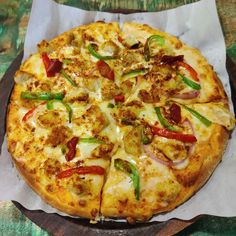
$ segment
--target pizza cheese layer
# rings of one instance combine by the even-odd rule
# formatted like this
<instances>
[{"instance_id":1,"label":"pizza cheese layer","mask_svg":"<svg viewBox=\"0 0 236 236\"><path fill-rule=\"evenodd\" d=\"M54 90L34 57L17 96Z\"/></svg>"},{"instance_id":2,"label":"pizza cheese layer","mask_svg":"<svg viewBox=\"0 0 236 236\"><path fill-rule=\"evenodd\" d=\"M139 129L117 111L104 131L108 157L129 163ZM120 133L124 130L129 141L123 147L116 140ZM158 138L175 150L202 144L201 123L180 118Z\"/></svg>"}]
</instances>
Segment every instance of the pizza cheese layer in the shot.
<instances>
[{"instance_id":1,"label":"pizza cheese layer","mask_svg":"<svg viewBox=\"0 0 236 236\"><path fill-rule=\"evenodd\" d=\"M221 159L228 140L229 131L233 129L235 120L228 107L228 100L221 83L213 69L199 51L186 45L176 38L146 25L131 23L124 23L121 29L117 23L95 23L75 28L48 42L44 40L38 46L38 52L30 56L21 66L15 76L15 84L9 107L7 122L7 137L9 150L17 167L27 182L43 199L54 207L71 215L97 220L100 216L126 218L129 222L147 220L155 214L172 210L185 201L205 183Z\"/></svg>"}]
</instances>

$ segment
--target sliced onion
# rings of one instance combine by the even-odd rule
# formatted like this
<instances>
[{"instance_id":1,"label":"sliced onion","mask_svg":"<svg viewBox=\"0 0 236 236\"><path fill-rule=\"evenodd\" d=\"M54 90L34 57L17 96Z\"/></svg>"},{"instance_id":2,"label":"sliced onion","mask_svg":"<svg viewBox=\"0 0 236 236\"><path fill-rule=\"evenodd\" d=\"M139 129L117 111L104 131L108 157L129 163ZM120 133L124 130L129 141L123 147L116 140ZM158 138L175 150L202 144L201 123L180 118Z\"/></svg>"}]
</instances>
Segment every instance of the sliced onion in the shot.
<instances>
[{"instance_id":1,"label":"sliced onion","mask_svg":"<svg viewBox=\"0 0 236 236\"><path fill-rule=\"evenodd\" d=\"M198 97L200 93L200 91L194 90L192 91L180 94L176 94L173 96L174 98L187 99L192 99Z\"/></svg>"},{"instance_id":2,"label":"sliced onion","mask_svg":"<svg viewBox=\"0 0 236 236\"><path fill-rule=\"evenodd\" d=\"M143 145L143 147L145 151L151 158L159 163L169 167L177 166L180 165L185 162L188 157L188 155L183 159L182 160L172 161L165 161L156 156L149 148L148 145Z\"/></svg>"}]
</instances>

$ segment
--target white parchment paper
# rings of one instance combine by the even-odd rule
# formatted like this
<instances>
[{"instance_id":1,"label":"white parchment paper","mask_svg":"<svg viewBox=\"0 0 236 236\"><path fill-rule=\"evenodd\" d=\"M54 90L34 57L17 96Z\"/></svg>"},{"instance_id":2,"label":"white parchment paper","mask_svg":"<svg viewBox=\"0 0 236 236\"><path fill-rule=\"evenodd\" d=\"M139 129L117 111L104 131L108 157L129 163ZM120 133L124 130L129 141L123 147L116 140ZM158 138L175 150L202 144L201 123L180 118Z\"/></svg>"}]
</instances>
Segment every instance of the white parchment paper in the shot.
<instances>
[{"instance_id":1,"label":"white parchment paper","mask_svg":"<svg viewBox=\"0 0 236 236\"><path fill-rule=\"evenodd\" d=\"M215 70L222 81L229 97L230 97L230 87L227 72L225 66L226 57L224 40L219 21L214 0L203 0L199 2L187 5L174 9L160 12L146 13L140 13L125 15L91 11L86 11L58 4L50 0L34 0L26 36L24 51L24 59L32 53L36 52L36 45L43 39L50 39L73 27L99 20L103 20L107 22L114 21L122 22L131 21L148 24L154 28L158 28L171 34L175 35L188 44L201 50L202 54L208 59L209 63L213 65ZM236 132L233 133L222 162L217 168L208 182L200 191L184 204L180 206L172 212L156 216L151 220L164 221L173 218L188 220L200 214L207 214L221 216L236 216L236 153ZM31 190L20 176L11 161L10 153L8 153L5 139L2 149L2 154L0 158L0 200L14 200L19 202L25 207L32 210L41 209L49 213L55 213L64 214L51 207L42 201L40 197Z\"/></svg>"}]
</instances>

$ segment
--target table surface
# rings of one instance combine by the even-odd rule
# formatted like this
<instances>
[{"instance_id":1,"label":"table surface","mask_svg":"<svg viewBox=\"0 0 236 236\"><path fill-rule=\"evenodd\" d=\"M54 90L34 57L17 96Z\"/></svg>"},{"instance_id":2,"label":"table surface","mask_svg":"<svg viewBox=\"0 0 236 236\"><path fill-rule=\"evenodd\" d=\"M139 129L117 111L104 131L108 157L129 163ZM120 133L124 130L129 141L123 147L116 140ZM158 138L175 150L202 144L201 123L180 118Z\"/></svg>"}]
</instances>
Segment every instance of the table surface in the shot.
<instances>
[{"instance_id":1,"label":"table surface","mask_svg":"<svg viewBox=\"0 0 236 236\"><path fill-rule=\"evenodd\" d=\"M16 57L23 49L24 40L32 2L32 0L0 0L0 80L5 72ZM196 2L196 0L131 0L133 1L124 0L56 0L56 2L88 10L97 10L106 11L120 9L129 9L149 11L158 11L172 8L186 4ZM40 236L49 235L49 233L40 228L23 215L10 201L0 201L0 236L31 235ZM211 216L204 216L194 224L179 233L178 236L185 235L236 235L236 217L227 218ZM236 0L216 0L217 8L225 39L227 50L227 55L236 63Z\"/></svg>"}]
</instances>

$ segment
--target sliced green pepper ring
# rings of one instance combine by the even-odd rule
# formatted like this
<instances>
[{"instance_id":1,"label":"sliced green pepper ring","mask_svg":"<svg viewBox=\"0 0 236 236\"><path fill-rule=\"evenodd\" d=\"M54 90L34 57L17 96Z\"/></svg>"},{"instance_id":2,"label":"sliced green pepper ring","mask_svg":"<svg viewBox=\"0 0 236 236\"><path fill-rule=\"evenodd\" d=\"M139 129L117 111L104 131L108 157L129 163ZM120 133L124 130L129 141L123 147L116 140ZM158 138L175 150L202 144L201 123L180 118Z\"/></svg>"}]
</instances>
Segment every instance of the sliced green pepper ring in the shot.
<instances>
[{"instance_id":1,"label":"sliced green pepper ring","mask_svg":"<svg viewBox=\"0 0 236 236\"><path fill-rule=\"evenodd\" d=\"M159 45L157 46L163 46L165 44L165 40L164 37L163 37L159 35L153 35L151 36L147 39L145 44L144 47L144 55L145 61L149 61L151 56L151 52L150 48L152 43L155 42Z\"/></svg>"}]
</instances>

